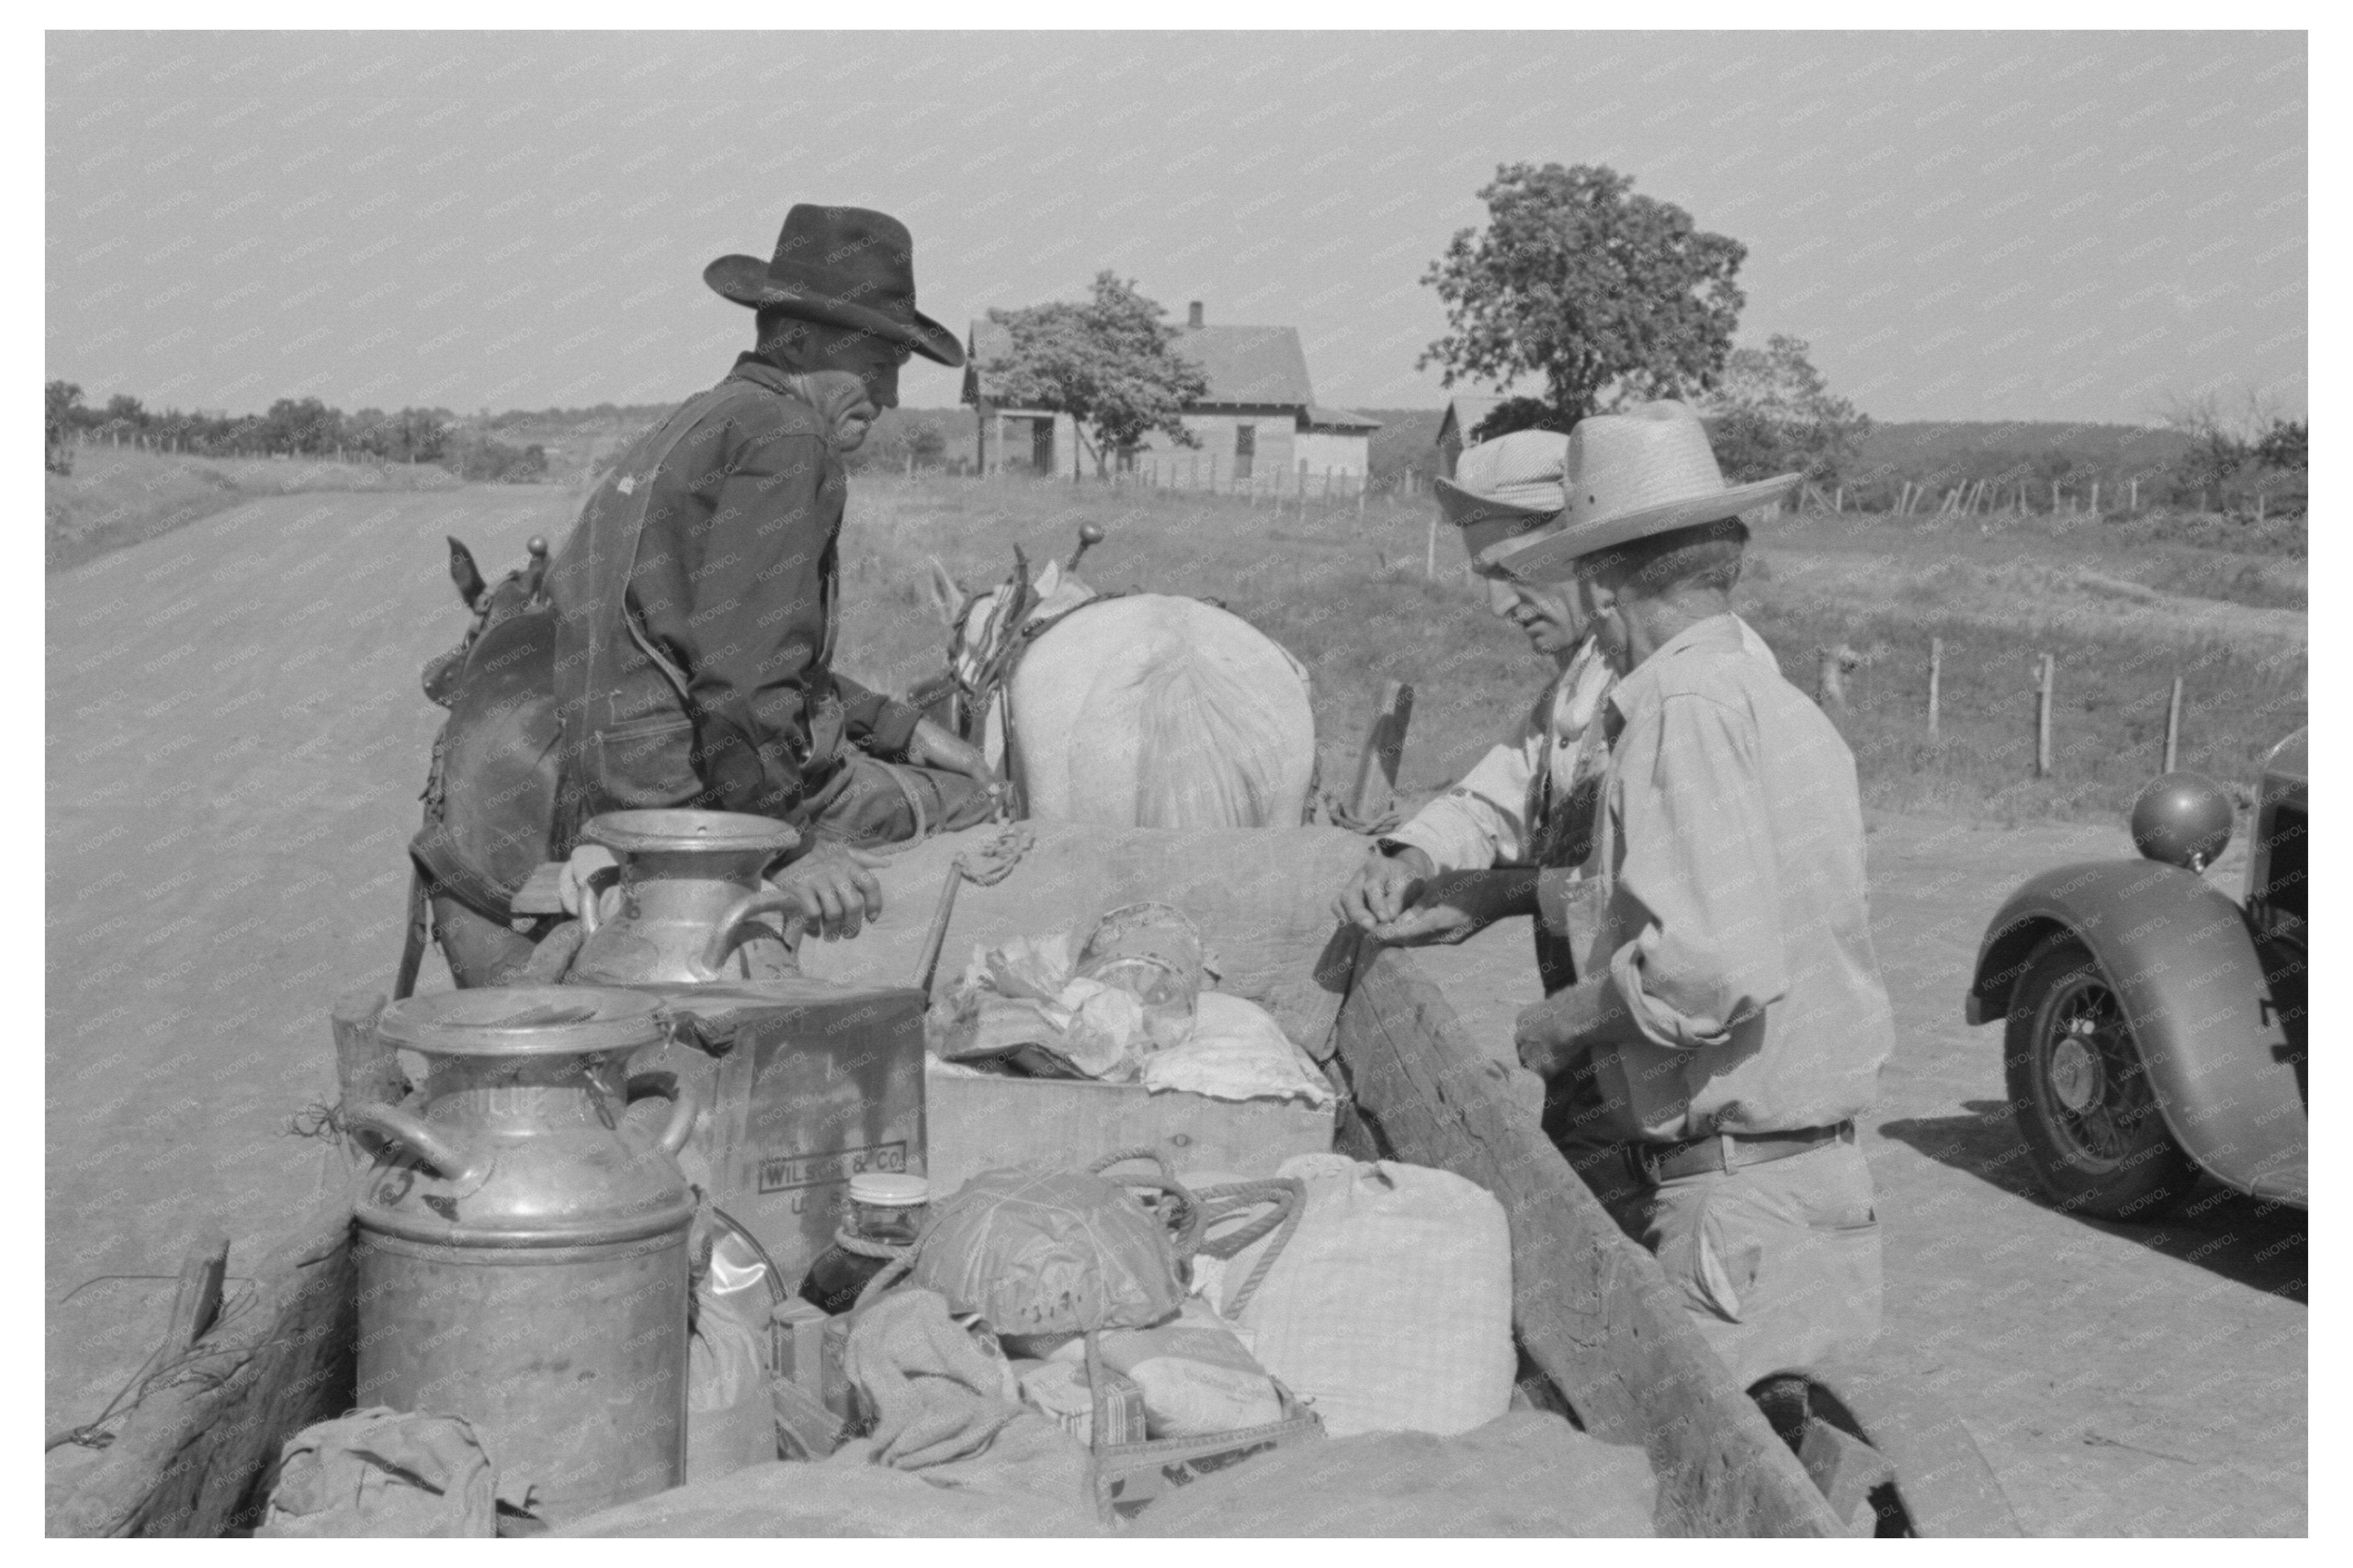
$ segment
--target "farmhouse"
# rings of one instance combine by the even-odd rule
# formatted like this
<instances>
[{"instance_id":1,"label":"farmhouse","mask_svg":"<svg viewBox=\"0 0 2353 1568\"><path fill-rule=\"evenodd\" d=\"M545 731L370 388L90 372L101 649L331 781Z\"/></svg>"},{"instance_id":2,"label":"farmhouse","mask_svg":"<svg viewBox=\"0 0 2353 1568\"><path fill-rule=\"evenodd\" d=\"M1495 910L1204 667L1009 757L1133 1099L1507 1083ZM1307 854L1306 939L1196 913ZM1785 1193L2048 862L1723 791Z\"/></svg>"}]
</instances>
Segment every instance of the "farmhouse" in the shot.
<instances>
[{"instance_id":1,"label":"farmhouse","mask_svg":"<svg viewBox=\"0 0 2353 1568\"><path fill-rule=\"evenodd\" d=\"M1439 474L1452 479L1461 451L1472 443L1471 433L1504 398L1492 396L1457 395L1450 397L1440 421L1436 442L1439 455Z\"/></svg>"},{"instance_id":2,"label":"farmhouse","mask_svg":"<svg viewBox=\"0 0 2353 1568\"><path fill-rule=\"evenodd\" d=\"M1183 408L1182 421L1199 445L1184 449L1156 432L1134 452L1119 454L1116 466L1171 486L1293 492L1302 487L1360 487L1369 467L1370 436L1380 421L1316 402L1297 330L1290 326L1208 325L1200 302L1193 302L1175 349L1200 366L1208 383L1203 397ZM1016 471L1071 477L1092 471L1097 456L1068 414L1012 406L997 397L984 366L1011 347L1007 329L983 319L971 323L962 401L976 408L977 463L983 472Z\"/></svg>"}]
</instances>

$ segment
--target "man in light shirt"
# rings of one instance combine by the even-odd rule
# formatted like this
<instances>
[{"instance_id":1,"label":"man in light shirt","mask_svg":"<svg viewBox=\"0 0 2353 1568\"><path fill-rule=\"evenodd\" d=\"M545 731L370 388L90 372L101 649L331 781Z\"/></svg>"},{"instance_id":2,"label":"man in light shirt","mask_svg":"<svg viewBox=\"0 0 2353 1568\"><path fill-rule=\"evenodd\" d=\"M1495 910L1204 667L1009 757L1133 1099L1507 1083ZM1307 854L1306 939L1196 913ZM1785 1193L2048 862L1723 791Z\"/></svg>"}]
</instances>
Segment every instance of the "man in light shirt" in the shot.
<instances>
[{"instance_id":1,"label":"man in light shirt","mask_svg":"<svg viewBox=\"0 0 2353 1568\"><path fill-rule=\"evenodd\" d=\"M1574 946L1578 978L1521 1012L1514 1041L1520 1062L1548 1082L1546 1129L1620 1225L1654 1253L1697 1329L1744 1386L1767 1391L1777 1374L1863 1349L1881 1324L1881 1247L1873 1183L1854 1132L1893 1044L1892 1016L1869 932L1859 793L1852 754L1820 710L1749 648L1754 635L1729 609L1748 533L1737 514L1785 496L1799 476L1726 487L1695 415L1671 400L1581 421L1567 443L1560 518L1486 546L1479 564L1530 582L1573 581L1578 609L1616 675L1579 742L1605 747L1590 853L1580 867L1428 877L1401 917L1456 941L1498 918L1528 913Z\"/></svg>"},{"instance_id":2,"label":"man in light shirt","mask_svg":"<svg viewBox=\"0 0 2353 1568\"><path fill-rule=\"evenodd\" d=\"M1461 780L1377 844L1335 906L1337 916L1391 946L1461 942L1481 927L1463 920L1464 901L1431 895L1441 874L1521 871L1494 892L1533 897L1532 869L1578 867L1589 853L1595 801L1607 748L1591 726L1617 676L1569 588L1523 580L1481 558L1497 546L1556 530L1566 501L1562 482L1570 437L1530 429L1481 443L1462 452L1454 479L1436 482L1442 516L1460 530L1474 569L1486 582L1490 611L1522 630L1534 651L1554 662L1555 674L1527 711ZM1538 921L1534 929L1537 969L1547 996L1576 982L1576 964L1569 936ZM1768 646L1736 616L1744 647L1777 670Z\"/></svg>"},{"instance_id":3,"label":"man in light shirt","mask_svg":"<svg viewBox=\"0 0 2353 1568\"><path fill-rule=\"evenodd\" d=\"M1568 503L1559 530L1502 553L1508 569L1538 579L1569 577L1620 677L1596 722L1609 739L1593 853L1579 879L1542 873L1536 902L1546 922L1588 933L1579 982L1522 1012L1515 1036L1521 1063L1548 1080L1589 1072L1604 1111L1573 1129L1563 1150L1626 1230L1655 1254L1701 1333L1745 1386L1864 1348L1881 1325L1881 1248L1873 1185L1854 1130L1893 1045L1893 1018L1869 930L1862 815L1854 759L1837 729L1808 697L1748 654L1729 599L1748 535L1737 514L1785 495L1799 476L1726 487L1698 420L1682 403L1659 402L1580 423L1568 457Z\"/></svg>"}]
</instances>

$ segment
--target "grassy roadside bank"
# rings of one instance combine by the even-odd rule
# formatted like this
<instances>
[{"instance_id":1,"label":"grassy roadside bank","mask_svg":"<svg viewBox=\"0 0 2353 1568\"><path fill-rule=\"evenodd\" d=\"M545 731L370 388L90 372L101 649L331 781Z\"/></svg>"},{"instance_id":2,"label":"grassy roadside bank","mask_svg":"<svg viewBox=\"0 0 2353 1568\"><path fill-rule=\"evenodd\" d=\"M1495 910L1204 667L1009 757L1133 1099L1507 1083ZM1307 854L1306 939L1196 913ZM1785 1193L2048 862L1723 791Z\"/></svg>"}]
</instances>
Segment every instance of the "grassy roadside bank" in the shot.
<instances>
[{"instance_id":1,"label":"grassy roadside bank","mask_svg":"<svg viewBox=\"0 0 2353 1568\"><path fill-rule=\"evenodd\" d=\"M438 466L365 464L275 459L205 459L162 454L132 448L85 447L77 450L72 475L45 475L45 571L63 570L258 498L310 492L422 492L459 489L463 482Z\"/></svg>"}]
</instances>

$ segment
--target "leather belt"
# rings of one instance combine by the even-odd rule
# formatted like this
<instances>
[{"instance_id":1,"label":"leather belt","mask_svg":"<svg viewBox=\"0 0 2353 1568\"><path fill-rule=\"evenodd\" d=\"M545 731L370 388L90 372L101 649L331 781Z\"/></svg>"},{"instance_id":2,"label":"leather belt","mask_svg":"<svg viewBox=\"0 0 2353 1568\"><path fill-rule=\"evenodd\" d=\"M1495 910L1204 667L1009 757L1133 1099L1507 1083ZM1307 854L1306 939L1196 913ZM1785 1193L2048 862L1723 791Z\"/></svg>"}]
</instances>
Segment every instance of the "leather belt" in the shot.
<instances>
[{"instance_id":1,"label":"leather belt","mask_svg":"<svg viewBox=\"0 0 2353 1568\"><path fill-rule=\"evenodd\" d=\"M1852 1119L1831 1126L1764 1134L1721 1133L1668 1143L1635 1143L1625 1146L1626 1161L1633 1179L1651 1187L1678 1178L1725 1171L1792 1157L1834 1142L1852 1143L1856 1139Z\"/></svg>"}]
</instances>

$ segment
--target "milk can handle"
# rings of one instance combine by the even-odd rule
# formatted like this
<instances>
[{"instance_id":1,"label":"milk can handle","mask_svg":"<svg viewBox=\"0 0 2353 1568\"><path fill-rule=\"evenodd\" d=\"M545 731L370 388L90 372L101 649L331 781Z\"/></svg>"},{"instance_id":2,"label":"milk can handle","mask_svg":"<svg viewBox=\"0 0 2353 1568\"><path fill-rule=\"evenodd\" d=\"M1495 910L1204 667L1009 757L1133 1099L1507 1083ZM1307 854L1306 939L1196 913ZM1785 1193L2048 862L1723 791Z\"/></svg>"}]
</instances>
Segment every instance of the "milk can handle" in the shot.
<instances>
[{"instance_id":1,"label":"milk can handle","mask_svg":"<svg viewBox=\"0 0 2353 1568\"><path fill-rule=\"evenodd\" d=\"M583 938L595 935L601 921L601 903L604 891L619 881L619 867L616 865L600 868L581 883L580 902L577 916Z\"/></svg>"},{"instance_id":2,"label":"milk can handle","mask_svg":"<svg viewBox=\"0 0 2353 1568\"><path fill-rule=\"evenodd\" d=\"M785 924L784 938L789 947L797 942L807 920L795 895L779 890L765 889L746 895L737 900L716 923L700 957L691 964L697 979L707 982L723 979L719 968L742 939L741 927L763 914L785 912L791 916Z\"/></svg>"},{"instance_id":3,"label":"milk can handle","mask_svg":"<svg viewBox=\"0 0 2353 1568\"><path fill-rule=\"evenodd\" d=\"M477 1178L478 1165L420 1118L406 1110L380 1104L349 1108L344 1114L346 1127L370 1131L403 1146L421 1157L446 1179L461 1183Z\"/></svg>"},{"instance_id":4,"label":"milk can handle","mask_svg":"<svg viewBox=\"0 0 2353 1568\"><path fill-rule=\"evenodd\" d=\"M631 1103L641 1097L663 1097L670 1099L673 1107L670 1118L656 1141L664 1153L676 1157L684 1147L691 1133L700 1107L694 1089L668 1074L634 1074L626 1085L627 1099Z\"/></svg>"}]
</instances>

